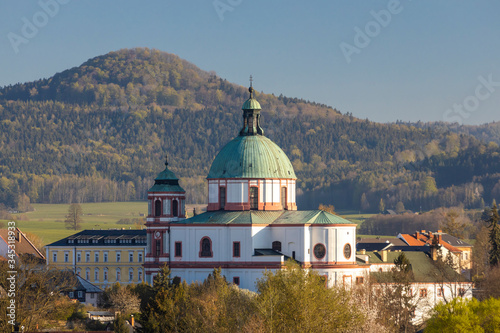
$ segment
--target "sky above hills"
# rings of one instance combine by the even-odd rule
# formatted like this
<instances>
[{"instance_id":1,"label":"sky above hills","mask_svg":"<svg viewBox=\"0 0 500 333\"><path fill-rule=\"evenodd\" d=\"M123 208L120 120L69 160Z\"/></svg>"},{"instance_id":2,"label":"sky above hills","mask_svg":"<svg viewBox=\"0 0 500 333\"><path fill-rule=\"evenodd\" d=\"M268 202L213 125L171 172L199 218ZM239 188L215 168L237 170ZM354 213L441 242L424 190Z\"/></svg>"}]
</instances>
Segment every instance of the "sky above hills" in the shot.
<instances>
[{"instance_id":1,"label":"sky above hills","mask_svg":"<svg viewBox=\"0 0 500 333\"><path fill-rule=\"evenodd\" d=\"M81 64L90 58L123 48L148 47L176 54L204 70L213 71L229 81L247 86L249 75L253 75L255 88L261 91L324 103L355 116L380 122L409 121L445 121L476 124L500 120L500 1L394 1L318 1L312 2L289 0L264 1L254 0L131 1L41 0L37 1L0 1L0 86L50 77L55 73Z\"/></svg>"}]
</instances>

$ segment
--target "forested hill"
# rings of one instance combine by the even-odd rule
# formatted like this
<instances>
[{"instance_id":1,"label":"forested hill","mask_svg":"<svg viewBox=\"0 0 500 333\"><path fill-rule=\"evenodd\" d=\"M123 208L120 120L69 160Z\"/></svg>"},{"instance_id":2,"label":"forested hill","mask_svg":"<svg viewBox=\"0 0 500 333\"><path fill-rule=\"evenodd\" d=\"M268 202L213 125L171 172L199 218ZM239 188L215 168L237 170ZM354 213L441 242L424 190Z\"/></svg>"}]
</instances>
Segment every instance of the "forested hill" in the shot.
<instances>
[{"instance_id":1,"label":"forested hill","mask_svg":"<svg viewBox=\"0 0 500 333\"><path fill-rule=\"evenodd\" d=\"M164 155L169 154L169 167L180 177L190 202L205 202L205 180L209 167L217 152L238 133L242 120L241 104L249 97L247 88L230 83L213 73L206 72L174 55L150 49L129 49L111 53L91 59L78 67L59 73L48 79L0 88L0 201L7 206L25 208L28 197L33 202L90 202L145 199L146 193L157 173L163 169ZM400 201L410 210L463 203L470 208L500 197L499 145L483 143L472 136L399 124L380 124L342 114L330 107L294 98L258 93L256 97L262 106L262 124L266 135L285 150L293 164L298 177L299 209L317 207L318 202L333 203L336 207L378 211L381 201L386 208L393 208ZM449 165L460 165L456 173Z\"/></svg>"},{"instance_id":2,"label":"forested hill","mask_svg":"<svg viewBox=\"0 0 500 333\"><path fill-rule=\"evenodd\" d=\"M435 131L440 131L444 132L449 131L460 134L464 134L471 135L482 141L487 142L494 142L500 145L500 121L494 122L478 125L461 125L457 123L446 123L441 121L439 122L428 122L406 123L402 123L409 126L413 126L424 129L429 128Z\"/></svg>"}]
</instances>

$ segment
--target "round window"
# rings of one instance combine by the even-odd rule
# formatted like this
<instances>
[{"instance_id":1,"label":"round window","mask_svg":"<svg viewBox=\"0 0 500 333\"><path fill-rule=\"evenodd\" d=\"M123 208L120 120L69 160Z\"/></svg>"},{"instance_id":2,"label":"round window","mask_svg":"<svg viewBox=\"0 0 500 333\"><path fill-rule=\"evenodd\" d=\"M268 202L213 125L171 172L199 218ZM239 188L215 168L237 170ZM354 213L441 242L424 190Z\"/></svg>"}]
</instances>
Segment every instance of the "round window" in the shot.
<instances>
[{"instance_id":1,"label":"round window","mask_svg":"<svg viewBox=\"0 0 500 333\"><path fill-rule=\"evenodd\" d=\"M314 247L314 254L317 259L322 259L324 258L326 253L326 249L324 245L322 244L316 244Z\"/></svg>"},{"instance_id":2,"label":"round window","mask_svg":"<svg viewBox=\"0 0 500 333\"><path fill-rule=\"evenodd\" d=\"M351 256L351 246L350 244L346 244L344 247L344 255L346 259L349 259Z\"/></svg>"}]
</instances>

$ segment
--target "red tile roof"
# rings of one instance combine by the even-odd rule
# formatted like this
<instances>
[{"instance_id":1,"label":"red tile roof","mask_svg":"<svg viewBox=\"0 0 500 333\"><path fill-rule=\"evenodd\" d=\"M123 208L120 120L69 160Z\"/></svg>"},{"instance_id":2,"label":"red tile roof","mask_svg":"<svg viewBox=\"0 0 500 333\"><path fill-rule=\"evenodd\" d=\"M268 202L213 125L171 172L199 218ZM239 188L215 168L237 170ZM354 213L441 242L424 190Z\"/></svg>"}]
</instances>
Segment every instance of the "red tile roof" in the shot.
<instances>
[{"instance_id":1,"label":"red tile roof","mask_svg":"<svg viewBox=\"0 0 500 333\"><path fill-rule=\"evenodd\" d=\"M410 246L421 246L425 245L425 243L415 238L411 235L407 234L401 234L401 235L406 243Z\"/></svg>"},{"instance_id":2,"label":"red tile roof","mask_svg":"<svg viewBox=\"0 0 500 333\"><path fill-rule=\"evenodd\" d=\"M454 246L443 240L441 236L442 232L434 233L427 231L427 232L422 230L421 232L417 232L411 235L409 234L401 234L401 236L404 240L409 246L422 246L426 244L432 245L435 239L437 239L437 242L443 246L448 250L452 252L462 252L461 250Z\"/></svg>"}]
</instances>

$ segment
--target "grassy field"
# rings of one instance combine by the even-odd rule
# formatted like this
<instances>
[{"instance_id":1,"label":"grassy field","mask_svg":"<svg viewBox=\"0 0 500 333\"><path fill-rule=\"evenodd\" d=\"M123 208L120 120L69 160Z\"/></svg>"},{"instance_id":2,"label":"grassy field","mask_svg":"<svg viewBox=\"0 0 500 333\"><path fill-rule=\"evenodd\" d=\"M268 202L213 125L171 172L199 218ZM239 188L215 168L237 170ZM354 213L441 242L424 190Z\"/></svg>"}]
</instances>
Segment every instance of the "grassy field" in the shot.
<instances>
[{"instance_id":1,"label":"grassy field","mask_svg":"<svg viewBox=\"0 0 500 333\"><path fill-rule=\"evenodd\" d=\"M28 232L37 235L40 239L42 244L45 245L75 233L75 231L66 229L64 221L68 210L69 204L33 204L34 211L22 214L28 220L21 220L19 215L14 215L16 221L16 225L24 232ZM116 224L121 219L128 219L139 218L141 214L147 215L147 202L114 202L112 203L89 203L81 204L84 216L83 219L82 229L89 229L127 228L134 228L134 224Z\"/></svg>"},{"instance_id":2,"label":"grassy field","mask_svg":"<svg viewBox=\"0 0 500 333\"><path fill-rule=\"evenodd\" d=\"M360 213L357 211L347 211L349 210L344 211L340 210L342 211L336 211L337 214L346 219L354 223L358 224L358 228L365 220L377 214L364 214Z\"/></svg>"},{"instance_id":3,"label":"grassy field","mask_svg":"<svg viewBox=\"0 0 500 333\"><path fill-rule=\"evenodd\" d=\"M64 221L68 210L69 204L33 204L34 211L22 214L14 215L17 225L22 231L37 235L40 239L41 244L46 245L75 233L75 231L66 229ZM134 224L116 224L121 219L132 219L147 215L147 202L108 202L106 203L87 203L81 204L84 215L83 220L82 229L136 228ZM339 211L338 214L347 219L359 225L366 219L374 214L361 214L355 211ZM200 214L206 205L187 205L188 216L192 215L193 206L196 210Z\"/></svg>"}]
</instances>

